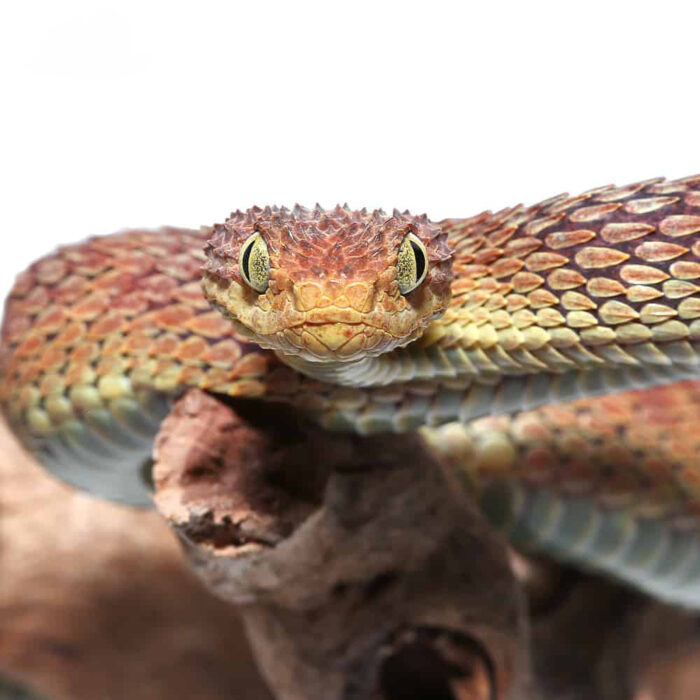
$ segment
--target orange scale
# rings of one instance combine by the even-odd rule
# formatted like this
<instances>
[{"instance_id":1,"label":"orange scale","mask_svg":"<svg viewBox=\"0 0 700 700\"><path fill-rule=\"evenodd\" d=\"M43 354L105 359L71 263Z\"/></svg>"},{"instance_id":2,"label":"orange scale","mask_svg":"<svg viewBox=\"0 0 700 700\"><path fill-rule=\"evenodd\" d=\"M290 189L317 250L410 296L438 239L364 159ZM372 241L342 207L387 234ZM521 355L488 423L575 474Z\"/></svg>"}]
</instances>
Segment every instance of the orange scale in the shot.
<instances>
[{"instance_id":1,"label":"orange scale","mask_svg":"<svg viewBox=\"0 0 700 700\"><path fill-rule=\"evenodd\" d=\"M173 357L183 361L189 361L202 360L202 355L206 350L208 346L205 340L198 336L191 336L177 346L173 351Z\"/></svg>"},{"instance_id":2,"label":"orange scale","mask_svg":"<svg viewBox=\"0 0 700 700\"><path fill-rule=\"evenodd\" d=\"M173 291L177 288L179 282L171 277L161 274L153 274L145 278L138 280L136 284L136 289L142 292L145 298L154 304L161 305L167 304L171 300Z\"/></svg>"},{"instance_id":3,"label":"orange scale","mask_svg":"<svg viewBox=\"0 0 700 700\"><path fill-rule=\"evenodd\" d=\"M87 337L92 340L101 340L121 330L125 322L122 317L113 313L109 313L99 319L89 327Z\"/></svg>"},{"instance_id":4,"label":"orange scale","mask_svg":"<svg viewBox=\"0 0 700 700\"><path fill-rule=\"evenodd\" d=\"M65 261L57 257L45 259L37 263L35 269L37 280L43 284L54 284L62 279L67 274L67 266Z\"/></svg>"},{"instance_id":5,"label":"orange scale","mask_svg":"<svg viewBox=\"0 0 700 700\"><path fill-rule=\"evenodd\" d=\"M133 292L119 297L113 301L112 310L118 313L122 316L128 317L132 317L145 312L148 308L148 303L141 292Z\"/></svg>"},{"instance_id":6,"label":"orange scale","mask_svg":"<svg viewBox=\"0 0 700 700\"><path fill-rule=\"evenodd\" d=\"M657 430L651 430L649 426L644 423L630 425L626 430L626 438L629 443L634 445L638 449L642 449L646 448L653 449L658 446L659 434Z\"/></svg>"},{"instance_id":7,"label":"orange scale","mask_svg":"<svg viewBox=\"0 0 700 700\"><path fill-rule=\"evenodd\" d=\"M155 263L153 259L147 256L133 252L134 253L117 258L112 262L112 266L117 270L128 274L134 277L139 278L143 277L155 269Z\"/></svg>"},{"instance_id":8,"label":"orange scale","mask_svg":"<svg viewBox=\"0 0 700 700\"><path fill-rule=\"evenodd\" d=\"M504 248L505 255L509 257L514 257L522 259L537 250L543 245L542 241L536 238L524 236L509 241Z\"/></svg>"},{"instance_id":9,"label":"orange scale","mask_svg":"<svg viewBox=\"0 0 700 700\"><path fill-rule=\"evenodd\" d=\"M77 253L72 252L65 256L69 263L69 268L73 273L85 276L95 277L109 267L111 261L108 257L93 250L84 250Z\"/></svg>"},{"instance_id":10,"label":"orange scale","mask_svg":"<svg viewBox=\"0 0 700 700\"><path fill-rule=\"evenodd\" d=\"M580 414L575 407L568 405L555 405L541 409L544 418L550 422L553 427L563 428L578 425L580 421Z\"/></svg>"},{"instance_id":11,"label":"orange scale","mask_svg":"<svg viewBox=\"0 0 700 700\"><path fill-rule=\"evenodd\" d=\"M108 295L101 293L91 293L77 302L68 309L68 314L72 319L81 320L92 320L103 314L109 309L110 301Z\"/></svg>"},{"instance_id":12,"label":"orange scale","mask_svg":"<svg viewBox=\"0 0 700 700\"><path fill-rule=\"evenodd\" d=\"M208 390L214 390L221 385L228 384L234 379L233 373L229 370L218 368L211 368L206 371L202 381L201 388Z\"/></svg>"},{"instance_id":13,"label":"orange scale","mask_svg":"<svg viewBox=\"0 0 700 700\"><path fill-rule=\"evenodd\" d=\"M683 462L692 463L697 454L698 448L700 446L694 436L689 433L686 435L673 435L667 444L667 449L677 461Z\"/></svg>"},{"instance_id":14,"label":"orange scale","mask_svg":"<svg viewBox=\"0 0 700 700\"><path fill-rule=\"evenodd\" d=\"M61 368L67 361L67 355L65 350L51 345L47 345L39 358L39 363L42 370L45 371Z\"/></svg>"},{"instance_id":15,"label":"orange scale","mask_svg":"<svg viewBox=\"0 0 700 700\"><path fill-rule=\"evenodd\" d=\"M115 256L129 256L140 247L140 235L135 231L128 231L94 239L90 241L90 245L94 250L112 258Z\"/></svg>"},{"instance_id":16,"label":"orange scale","mask_svg":"<svg viewBox=\"0 0 700 700\"><path fill-rule=\"evenodd\" d=\"M114 357L123 355L123 336L119 335L114 336L106 339L102 344L101 355L104 357Z\"/></svg>"},{"instance_id":17,"label":"orange scale","mask_svg":"<svg viewBox=\"0 0 700 700\"><path fill-rule=\"evenodd\" d=\"M153 371L156 376L170 374L178 372L182 369L182 365L179 363L167 358L158 358L153 365Z\"/></svg>"},{"instance_id":18,"label":"orange scale","mask_svg":"<svg viewBox=\"0 0 700 700\"><path fill-rule=\"evenodd\" d=\"M187 253L169 257L163 262L159 262L156 267L159 272L162 272L178 280L185 281L198 278L201 274L201 261Z\"/></svg>"},{"instance_id":19,"label":"orange scale","mask_svg":"<svg viewBox=\"0 0 700 700\"><path fill-rule=\"evenodd\" d=\"M151 357L144 355L136 355L129 358L129 362L132 373L137 370L141 371L146 369L150 374L154 370L155 362Z\"/></svg>"},{"instance_id":20,"label":"orange scale","mask_svg":"<svg viewBox=\"0 0 700 700\"><path fill-rule=\"evenodd\" d=\"M90 364L75 363L71 362L68 366L64 375L64 379L67 386L80 385L88 385L96 382L97 374Z\"/></svg>"},{"instance_id":21,"label":"orange scale","mask_svg":"<svg viewBox=\"0 0 700 700\"><path fill-rule=\"evenodd\" d=\"M209 303L203 295L200 282L196 281L181 286L173 292L173 299L192 307L196 309L210 309Z\"/></svg>"},{"instance_id":22,"label":"orange scale","mask_svg":"<svg viewBox=\"0 0 700 700\"><path fill-rule=\"evenodd\" d=\"M498 286L497 281L491 278L485 278L479 281L479 289L487 292L490 294L494 294Z\"/></svg>"},{"instance_id":23,"label":"orange scale","mask_svg":"<svg viewBox=\"0 0 700 700\"><path fill-rule=\"evenodd\" d=\"M98 376L112 375L117 374L125 374L127 369L128 369L123 358L114 356L116 357L104 357L98 362L96 370Z\"/></svg>"},{"instance_id":24,"label":"orange scale","mask_svg":"<svg viewBox=\"0 0 700 700\"><path fill-rule=\"evenodd\" d=\"M486 237L490 245L496 247L500 246L511 238L517 231L518 227L514 225L506 226L487 235Z\"/></svg>"},{"instance_id":25,"label":"orange scale","mask_svg":"<svg viewBox=\"0 0 700 700\"><path fill-rule=\"evenodd\" d=\"M206 378L206 373L202 368L193 366L187 366L182 368L180 375L180 380L184 385L201 387Z\"/></svg>"},{"instance_id":26,"label":"orange scale","mask_svg":"<svg viewBox=\"0 0 700 700\"><path fill-rule=\"evenodd\" d=\"M552 439L552 433L550 428L544 422L540 422L539 416L530 414L516 417L513 427L513 433L515 438L520 442L527 443L548 441Z\"/></svg>"},{"instance_id":27,"label":"orange scale","mask_svg":"<svg viewBox=\"0 0 700 700\"><path fill-rule=\"evenodd\" d=\"M31 292L22 300L21 305L22 312L28 314L36 314L44 311L51 302L51 297L46 287L42 286L38 286L31 290Z\"/></svg>"},{"instance_id":28,"label":"orange scale","mask_svg":"<svg viewBox=\"0 0 700 700\"><path fill-rule=\"evenodd\" d=\"M469 293L466 298L466 302L471 308L472 306L476 307L480 306L484 304L490 299L491 295L490 293L480 288L476 290Z\"/></svg>"},{"instance_id":29,"label":"orange scale","mask_svg":"<svg viewBox=\"0 0 700 700\"><path fill-rule=\"evenodd\" d=\"M677 422L672 420L672 416L666 415L658 416L651 419L647 418L646 421L649 426L653 426L655 433L658 437L657 439L662 439L668 436L680 436L693 433L697 434L698 426L700 423L700 414L696 413L689 425L682 421Z\"/></svg>"},{"instance_id":30,"label":"orange scale","mask_svg":"<svg viewBox=\"0 0 700 700\"><path fill-rule=\"evenodd\" d=\"M153 356L168 357L172 357L180 342L178 335L169 334L165 334L151 340L151 344L149 350L149 355Z\"/></svg>"},{"instance_id":31,"label":"orange scale","mask_svg":"<svg viewBox=\"0 0 700 700\"><path fill-rule=\"evenodd\" d=\"M101 348L99 343L95 342L85 341L75 347L70 354L70 361L78 363L88 363L100 356Z\"/></svg>"},{"instance_id":32,"label":"orange scale","mask_svg":"<svg viewBox=\"0 0 700 700\"><path fill-rule=\"evenodd\" d=\"M209 338L221 338L230 336L231 332L231 323L224 318L221 314L215 311L197 315L190 318L185 322L183 327L190 332Z\"/></svg>"},{"instance_id":33,"label":"orange scale","mask_svg":"<svg viewBox=\"0 0 700 700\"><path fill-rule=\"evenodd\" d=\"M464 274L468 277L476 278L483 277L489 274L489 268L485 265L470 264L464 266Z\"/></svg>"},{"instance_id":34,"label":"orange scale","mask_svg":"<svg viewBox=\"0 0 700 700\"><path fill-rule=\"evenodd\" d=\"M32 322L30 317L22 315L11 315L11 312L8 310L2 331L4 339L13 344L20 342L31 328Z\"/></svg>"},{"instance_id":35,"label":"orange scale","mask_svg":"<svg viewBox=\"0 0 700 700\"><path fill-rule=\"evenodd\" d=\"M75 321L67 324L53 340L53 344L59 347L71 347L76 345L86 337L87 331L87 327L84 323Z\"/></svg>"},{"instance_id":36,"label":"orange scale","mask_svg":"<svg viewBox=\"0 0 700 700\"><path fill-rule=\"evenodd\" d=\"M510 277L518 272L523 268L525 263L518 258L514 258L507 258L496 261L491 267L491 273L494 278Z\"/></svg>"},{"instance_id":37,"label":"orange scale","mask_svg":"<svg viewBox=\"0 0 700 700\"><path fill-rule=\"evenodd\" d=\"M591 403L591 411L588 415L592 418L591 422L595 422L596 417L600 419L607 425L616 427L619 426L626 426L639 419L638 413L635 417L635 412L632 408L621 404L616 410L612 409L607 405L603 405L597 410L595 403Z\"/></svg>"},{"instance_id":38,"label":"orange scale","mask_svg":"<svg viewBox=\"0 0 700 700\"><path fill-rule=\"evenodd\" d=\"M30 331L30 333L18 347L15 351L16 357L23 358L35 357L43 347L45 344L45 340L44 336Z\"/></svg>"},{"instance_id":39,"label":"orange scale","mask_svg":"<svg viewBox=\"0 0 700 700\"><path fill-rule=\"evenodd\" d=\"M268 367L268 358L260 353L250 353L245 355L236 363L230 377L253 376L259 376L264 375Z\"/></svg>"},{"instance_id":40,"label":"orange scale","mask_svg":"<svg viewBox=\"0 0 700 700\"><path fill-rule=\"evenodd\" d=\"M126 322L123 329L124 333L128 335L142 333L148 333L152 334L158 332L155 322L155 312L149 312L140 315Z\"/></svg>"},{"instance_id":41,"label":"orange scale","mask_svg":"<svg viewBox=\"0 0 700 700\"><path fill-rule=\"evenodd\" d=\"M134 289L135 280L134 276L127 272L120 270L112 270L90 281L89 288L95 291L108 292L110 296L123 294Z\"/></svg>"},{"instance_id":42,"label":"orange scale","mask_svg":"<svg viewBox=\"0 0 700 700\"><path fill-rule=\"evenodd\" d=\"M502 257L503 251L499 248L486 248L476 253L474 257L474 264L479 265L489 265Z\"/></svg>"},{"instance_id":43,"label":"orange scale","mask_svg":"<svg viewBox=\"0 0 700 700\"><path fill-rule=\"evenodd\" d=\"M88 289L88 280L84 277L76 275L70 275L52 289L52 295L56 303L65 306L73 303L86 293Z\"/></svg>"},{"instance_id":44,"label":"orange scale","mask_svg":"<svg viewBox=\"0 0 700 700\"><path fill-rule=\"evenodd\" d=\"M599 437L614 436L616 433L616 425L607 421L604 415L589 414L581 417L580 425L582 430L588 437Z\"/></svg>"},{"instance_id":45,"label":"orange scale","mask_svg":"<svg viewBox=\"0 0 700 700\"><path fill-rule=\"evenodd\" d=\"M265 385L258 381L252 380L237 380L232 384L222 384L220 390L231 396L236 396L246 398L258 398L266 395L266 389Z\"/></svg>"},{"instance_id":46,"label":"orange scale","mask_svg":"<svg viewBox=\"0 0 700 700\"><path fill-rule=\"evenodd\" d=\"M181 332L187 320L192 318L195 314L194 310L187 306L179 304L160 309L154 312L153 319L157 327L175 332Z\"/></svg>"},{"instance_id":47,"label":"orange scale","mask_svg":"<svg viewBox=\"0 0 700 700\"><path fill-rule=\"evenodd\" d=\"M172 248L166 245L158 245L157 243L158 239L149 239L148 237L144 237L147 245L144 248L144 253L157 258L163 258L173 253Z\"/></svg>"},{"instance_id":48,"label":"orange scale","mask_svg":"<svg viewBox=\"0 0 700 700\"><path fill-rule=\"evenodd\" d=\"M153 337L147 334L140 332L129 333L122 339L121 351L126 354L137 353L141 353L145 354L150 348L153 343Z\"/></svg>"}]
</instances>

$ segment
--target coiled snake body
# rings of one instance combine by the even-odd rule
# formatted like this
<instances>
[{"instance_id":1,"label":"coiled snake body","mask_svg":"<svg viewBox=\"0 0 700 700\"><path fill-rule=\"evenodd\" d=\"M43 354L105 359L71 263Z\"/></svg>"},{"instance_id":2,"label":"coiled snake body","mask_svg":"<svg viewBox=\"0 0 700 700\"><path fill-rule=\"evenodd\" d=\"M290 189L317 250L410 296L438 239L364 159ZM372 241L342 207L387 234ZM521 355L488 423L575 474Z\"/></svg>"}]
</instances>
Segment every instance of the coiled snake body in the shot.
<instances>
[{"instance_id":1,"label":"coiled snake body","mask_svg":"<svg viewBox=\"0 0 700 700\"><path fill-rule=\"evenodd\" d=\"M697 379L700 363L700 175L670 182L653 180L625 187L603 187L575 197L560 196L534 206L433 223L406 213L266 208L234 213L225 223L200 231L169 228L154 232L133 230L65 247L33 264L17 281L5 308L2 351L2 406L16 433L57 476L102 496L139 505L149 501L138 471L171 398L191 386L227 395L291 403L328 428L364 432L423 430L436 451L467 475L488 517L518 545L614 575L668 600L700 608L700 384Z\"/></svg>"}]
</instances>

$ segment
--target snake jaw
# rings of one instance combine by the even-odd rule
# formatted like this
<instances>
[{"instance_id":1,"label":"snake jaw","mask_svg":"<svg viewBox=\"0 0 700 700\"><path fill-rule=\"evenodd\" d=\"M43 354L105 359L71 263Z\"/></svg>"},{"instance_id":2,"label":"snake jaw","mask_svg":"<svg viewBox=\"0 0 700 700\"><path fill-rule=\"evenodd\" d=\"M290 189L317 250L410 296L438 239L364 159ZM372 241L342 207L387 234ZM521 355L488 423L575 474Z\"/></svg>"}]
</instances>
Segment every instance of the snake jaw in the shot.
<instances>
[{"instance_id":1,"label":"snake jaw","mask_svg":"<svg viewBox=\"0 0 700 700\"><path fill-rule=\"evenodd\" d=\"M441 229L424 218L396 212L390 217L381 212L352 211L338 207L329 213L320 209L308 210L297 207L292 211L274 208L250 210L233 214L224 224L215 226L206 248L207 262L204 268L203 291L208 300L229 319L242 334L262 347L276 351L281 357L294 356L313 362L351 362L363 357L375 357L415 340L431 320L443 313L449 304L452 269L452 252ZM424 282L408 294L401 294L397 280L398 249L408 233L420 239L426 250L428 273ZM249 287L241 276L238 263L241 248L257 230L269 249L269 285L261 295Z\"/></svg>"}]
</instances>

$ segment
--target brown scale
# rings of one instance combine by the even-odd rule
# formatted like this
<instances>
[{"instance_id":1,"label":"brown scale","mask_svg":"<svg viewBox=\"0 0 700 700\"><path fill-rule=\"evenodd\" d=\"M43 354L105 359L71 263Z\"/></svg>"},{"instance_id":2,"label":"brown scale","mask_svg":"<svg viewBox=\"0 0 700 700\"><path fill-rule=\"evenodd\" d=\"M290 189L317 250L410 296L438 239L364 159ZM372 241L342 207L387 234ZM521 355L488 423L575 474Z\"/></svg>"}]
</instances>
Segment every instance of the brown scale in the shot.
<instances>
[{"instance_id":1,"label":"brown scale","mask_svg":"<svg viewBox=\"0 0 700 700\"><path fill-rule=\"evenodd\" d=\"M665 342L696 342L700 336L700 175L672 182L650 181L622 188L606 187L572 198L558 197L530 208L519 207L439 224L397 213L391 217L366 212L257 209L235 214L225 223L202 232L170 228L158 232L132 231L64 247L30 267L17 281L9 299L2 330L2 405L13 420L40 434L91 407L104 406L146 388L175 393L188 385L240 396L280 398L301 407L330 408L337 400L362 402L370 391L332 386L299 375L236 331L230 322L210 306L201 292L202 265L209 275L241 285L237 259L241 244L259 224L268 238L278 286L291 279L309 280L333 270L349 279L381 277L393 263L399 242L409 228L425 243L430 265L428 284L413 295L417 306L425 301L428 316L446 305L449 286L453 297L445 316L431 323L419 345L480 347L496 342L506 349L580 346L593 349L616 342L625 347L651 340L660 348ZM611 455L611 440L621 437L643 456L640 483L652 495L677 483L700 504L697 424L698 382L655 391L589 400L578 407L549 408L475 428L495 446L484 463L503 474L543 481L559 479L564 489L601 482L593 459L577 459L592 434ZM635 493L635 486L614 471L606 477L606 490ZM658 459L659 444L664 455L673 454L679 467L669 477L668 460ZM499 452L503 430L512 431L513 444ZM484 330L483 336L467 334L468 325ZM619 453L620 462L630 463L629 451ZM563 455L571 456L562 472ZM400 396L403 388L389 387Z\"/></svg>"},{"instance_id":2,"label":"brown scale","mask_svg":"<svg viewBox=\"0 0 700 700\"><path fill-rule=\"evenodd\" d=\"M478 491L494 481L505 480L574 496L588 496L608 505L622 505L642 511L650 508L675 518L685 527L700 528L700 440L698 436L698 418L700 414L700 382L690 381L673 385L593 399L583 399L563 406L549 406L512 417L484 418L465 426L451 425L424 431L430 442L454 467L465 471Z\"/></svg>"},{"instance_id":3,"label":"brown scale","mask_svg":"<svg viewBox=\"0 0 700 700\"><path fill-rule=\"evenodd\" d=\"M448 331L438 342L444 347L461 343L447 324L455 318L458 332L466 323L493 325L501 333L500 344L507 349L538 349L548 344L558 348L579 344L591 348L616 342L622 345L643 342L700 341L700 301L698 297L700 273L700 175L669 183L653 180L622 188L602 188L574 198L562 197L525 209L519 207L494 214L486 213L467 220L448 220L442 223L455 249L455 281L450 309L442 321ZM476 346L486 346L488 341L476 342ZM521 334L505 332L514 328Z\"/></svg>"}]
</instances>

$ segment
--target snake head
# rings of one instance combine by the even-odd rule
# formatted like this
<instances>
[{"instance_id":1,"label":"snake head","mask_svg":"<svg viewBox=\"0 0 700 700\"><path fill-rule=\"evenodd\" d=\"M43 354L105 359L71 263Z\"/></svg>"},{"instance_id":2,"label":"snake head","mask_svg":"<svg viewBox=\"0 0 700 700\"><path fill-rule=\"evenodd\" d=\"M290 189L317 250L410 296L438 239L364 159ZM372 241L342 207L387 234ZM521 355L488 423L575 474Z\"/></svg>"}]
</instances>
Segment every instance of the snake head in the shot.
<instances>
[{"instance_id":1,"label":"snake head","mask_svg":"<svg viewBox=\"0 0 700 700\"><path fill-rule=\"evenodd\" d=\"M426 218L398 213L356 211L341 207L326 211L317 206L311 210L297 206L292 210L278 207L234 212L225 223L213 226L206 250L207 261L204 267L203 290L208 300L235 324L236 330L262 347L315 362L351 361L384 353L417 339L429 322L443 313L449 303L453 256L445 232Z\"/></svg>"}]
</instances>

